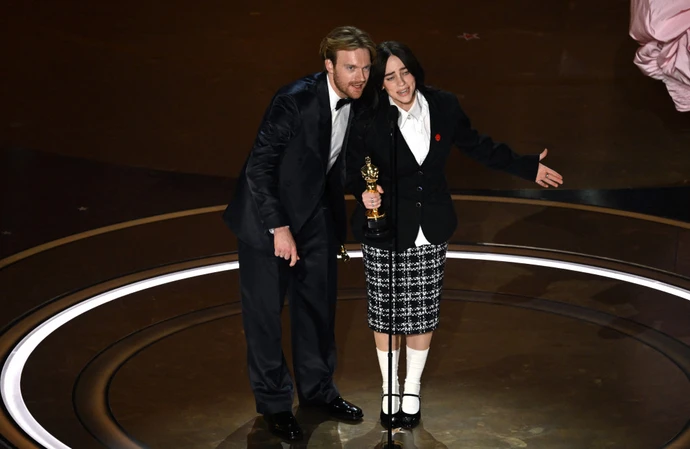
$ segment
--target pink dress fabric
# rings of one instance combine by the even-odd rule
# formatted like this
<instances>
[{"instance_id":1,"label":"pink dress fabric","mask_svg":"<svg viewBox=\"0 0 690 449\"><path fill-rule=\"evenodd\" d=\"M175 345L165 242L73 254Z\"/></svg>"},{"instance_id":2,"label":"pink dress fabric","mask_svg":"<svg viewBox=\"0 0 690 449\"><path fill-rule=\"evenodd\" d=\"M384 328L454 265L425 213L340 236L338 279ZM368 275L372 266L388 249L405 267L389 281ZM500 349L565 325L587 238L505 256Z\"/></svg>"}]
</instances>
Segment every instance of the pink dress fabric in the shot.
<instances>
[{"instance_id":1,"label":"pink dress fabric","mask_svg":"<svg viewBox=\"0 0 690 449\"><path fill-rule=\"evenodd\" d=\"M690 111L690 0L631 0L631 11L630 36L641 44L636 54L634 62L646 75L664 82L677 110L685 112Z\"/></svg>"}]
</instances>

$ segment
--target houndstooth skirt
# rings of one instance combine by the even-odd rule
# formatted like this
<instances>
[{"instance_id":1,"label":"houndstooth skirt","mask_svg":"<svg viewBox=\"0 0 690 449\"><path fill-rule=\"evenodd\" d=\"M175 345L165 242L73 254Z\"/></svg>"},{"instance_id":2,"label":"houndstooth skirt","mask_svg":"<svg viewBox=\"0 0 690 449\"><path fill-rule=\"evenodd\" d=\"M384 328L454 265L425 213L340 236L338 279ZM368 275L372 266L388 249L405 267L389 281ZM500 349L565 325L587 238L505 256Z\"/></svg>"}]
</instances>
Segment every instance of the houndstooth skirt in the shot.
<instances>
[{"instance_id":1,"label":"houndstooth skirt","mask_svg":"<svg viewBox=\"0 0 690 449\"><path fill-rule=\"evenodd\" d=\"M394 251L393 276L394 298L392 312L393 334L421 334L437 329L439 322L439 309L446 257L447 243L439 245L426 245L410 248L402 252ZM368 326L376 332L388 333L390 320L389 316L390 280L389 273L390 251L369 246L363 244L362 248L368 299Z\"/></svg>"}]
</instances>

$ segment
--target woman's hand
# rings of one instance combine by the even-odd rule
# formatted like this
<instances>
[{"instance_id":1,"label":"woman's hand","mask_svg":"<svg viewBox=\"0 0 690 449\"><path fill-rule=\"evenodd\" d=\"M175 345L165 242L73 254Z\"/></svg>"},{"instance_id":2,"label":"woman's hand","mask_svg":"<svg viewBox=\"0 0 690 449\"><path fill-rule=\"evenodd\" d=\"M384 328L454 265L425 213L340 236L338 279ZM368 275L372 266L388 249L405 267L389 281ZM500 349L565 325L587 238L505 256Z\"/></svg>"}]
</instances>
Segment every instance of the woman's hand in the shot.
<instances>
[{"instance_id":1,"label":"woman's hand","mask_svg":"<svg viewBox=\"0 0 690 449\"><path fill-rule=\"evenodd\" d=\"M381 194L385 193L380 185L376 185L377 192L368 191L368 190L362 193L362 202L366 209L376 209L381 207Z\"/></svg>"},{"instance_id":2,"label":"woman's hand","mask_svg":"<svg viewBox=\"0 0 690 449\"><path fill-rule=\"evenodd\" d=\"M557 187L563 184L563 177L559 173L540 163L539 162L538 170L535 182L541 186L547 188L550 186ZM544 149L539 158L540 161L546 157L548 150Z\"/></svg>"}]
</instances>

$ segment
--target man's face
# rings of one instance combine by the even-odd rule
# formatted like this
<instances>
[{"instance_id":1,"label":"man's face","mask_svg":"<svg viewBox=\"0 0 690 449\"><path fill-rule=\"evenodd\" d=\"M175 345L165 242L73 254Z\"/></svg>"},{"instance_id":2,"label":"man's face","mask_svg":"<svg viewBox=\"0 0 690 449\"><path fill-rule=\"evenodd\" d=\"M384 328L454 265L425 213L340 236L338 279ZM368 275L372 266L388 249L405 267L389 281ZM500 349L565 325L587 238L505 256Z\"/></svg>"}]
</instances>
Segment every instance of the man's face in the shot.
<instances>
[{"instance_id":1,"label":"man's face","mask_svg":"<svg viewBox=\"0 0 690 449\"><path fill-rule=\"evenodd\" d=\"M325 66L331 78L331 85L335 92L341 97L348 97L354 99L360 98L369 77L371 63L370 52L366 49L361 48L354 50L341 50L337 51L335 64L330 60L325 60Z\"/></svg>"}]
</instances>

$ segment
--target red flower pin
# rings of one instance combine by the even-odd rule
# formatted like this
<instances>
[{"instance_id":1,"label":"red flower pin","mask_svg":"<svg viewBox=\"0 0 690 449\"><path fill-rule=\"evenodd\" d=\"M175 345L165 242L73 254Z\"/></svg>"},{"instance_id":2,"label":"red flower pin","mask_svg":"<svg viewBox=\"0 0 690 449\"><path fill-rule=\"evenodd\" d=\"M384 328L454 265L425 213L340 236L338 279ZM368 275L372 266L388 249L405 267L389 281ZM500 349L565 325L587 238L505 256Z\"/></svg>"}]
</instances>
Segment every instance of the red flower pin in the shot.
<instances>
[{"instance_id":1,"label":"red flower pin","mask_svg":"<svg viewBox=\"0 0 690 449\"><path fill-rule=\"evenodd\" d=\"M435 139L437 142L441 140L441 136L440 134L436 134L435 137Z\"/></svg>"}]
</instances>

